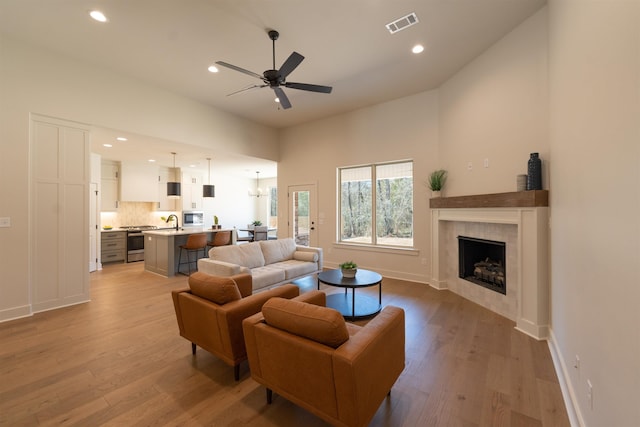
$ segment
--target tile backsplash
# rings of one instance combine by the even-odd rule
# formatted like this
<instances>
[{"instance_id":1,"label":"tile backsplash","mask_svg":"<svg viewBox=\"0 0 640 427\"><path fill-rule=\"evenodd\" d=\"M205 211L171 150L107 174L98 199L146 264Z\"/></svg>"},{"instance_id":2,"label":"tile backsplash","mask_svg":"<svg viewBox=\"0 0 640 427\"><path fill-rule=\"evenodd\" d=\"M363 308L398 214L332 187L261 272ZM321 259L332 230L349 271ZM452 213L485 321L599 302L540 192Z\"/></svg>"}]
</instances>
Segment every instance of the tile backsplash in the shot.
<instances>
[{"instance_id":1,"label":"tile backsplash","mask_svg":"<svg viewBox=\"0 0 640 427\"><path fill-rule=\"evenodd\" d=\"M100 214L101 220L101 227L108 226L115 228L126 226L153 225L160 227L167 227L166 223L159 218L162 216L167 216L171 213L179 214L179 212L171 211L173 212L159 211L155 209L156 203L150 202L120 202L117 212L103 212Z\"/></svg>"}]
</instances>

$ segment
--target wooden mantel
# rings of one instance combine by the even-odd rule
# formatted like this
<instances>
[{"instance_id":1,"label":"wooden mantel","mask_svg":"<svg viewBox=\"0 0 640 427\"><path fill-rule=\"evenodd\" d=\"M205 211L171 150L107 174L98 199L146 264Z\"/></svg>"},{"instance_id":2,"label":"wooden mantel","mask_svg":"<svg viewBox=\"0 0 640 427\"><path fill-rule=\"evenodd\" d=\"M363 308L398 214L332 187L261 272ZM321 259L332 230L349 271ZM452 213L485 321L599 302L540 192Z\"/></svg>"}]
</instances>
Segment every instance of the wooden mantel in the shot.
<instances>
[{"instance_id":1,"label":"wooden mantel","mask_svg":"<svg viewBox=\"0 0 640 427\"><path fill-rule=\"evenodd\" d=\"M547 207L549 206L548 190L532 190L526 191L465 196L430 198L430 209L444 209L461 208L465 209L472 208L501 208L505 207L510 208Z\"/></svg>"}]
</instances>

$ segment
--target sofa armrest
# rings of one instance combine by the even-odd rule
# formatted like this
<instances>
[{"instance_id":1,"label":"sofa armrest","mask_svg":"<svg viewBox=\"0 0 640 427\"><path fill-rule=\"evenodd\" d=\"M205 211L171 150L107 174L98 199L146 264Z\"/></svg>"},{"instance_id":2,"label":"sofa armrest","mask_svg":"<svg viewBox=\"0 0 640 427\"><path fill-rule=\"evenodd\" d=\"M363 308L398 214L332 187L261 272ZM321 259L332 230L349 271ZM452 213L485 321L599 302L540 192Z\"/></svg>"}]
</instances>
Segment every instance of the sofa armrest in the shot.
<instances>
[{"instance_id":1,"label":"sofa armrest","mask_svg":"<svg viewBox=\"0 0 640 427\"><path fill-rule=\"evenodd\" d=\"M214 260L207 258L202 258L197 261L198 271L211 275L217 276L228 277L236 275L243 273L242 268L240 265L230 263L221 261Z\"/></svg>"},{"instance_id":2,"label":"sofa armrest","mask_svg":"<svg viewBox=\"0 0 640 427\"><path fill-rule=\"evenodd\" d=\"M386 306L379 314L336 350L334 354L334 371L339 414L339 419L348 420L345 424L353 424L364 425L368 414L373 414L404 369L405 359L405 324L404 309L392 306Z\"/></svg>"},{"instance_id":3,"label":"sofa armrest","mask_svg":"<svg viewBox=\"0 0 640 427\"><path fill-rule=\"evenodd\" d=\"M318 256L318 269L320 272L323 268L323 249L318 247L311 247L296 245L296 249L297 251L308 252L312 252L317 254Z\"/></svg>"}]
</instances>

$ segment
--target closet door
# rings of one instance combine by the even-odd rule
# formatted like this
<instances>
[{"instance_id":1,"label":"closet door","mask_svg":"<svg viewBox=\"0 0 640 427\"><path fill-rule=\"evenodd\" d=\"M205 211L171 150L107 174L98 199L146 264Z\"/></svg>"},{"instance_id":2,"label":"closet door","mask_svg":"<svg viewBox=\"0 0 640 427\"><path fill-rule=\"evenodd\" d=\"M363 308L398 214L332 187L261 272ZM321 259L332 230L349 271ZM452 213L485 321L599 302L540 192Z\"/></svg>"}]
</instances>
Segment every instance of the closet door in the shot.
<instances>
[{"instance_id":1,"label":"closet door","mask_svg":"<svg viewBox=\"0 0 640 427\"><path fill-rule=\"evenodd\" d=\"M80 124L36 115L31 115L31 188L30 261L31 303L33 313L89 300L89 273L87 267L89 260L89 195L90 161L89 128Z\"/></svg>"}]
</instances>

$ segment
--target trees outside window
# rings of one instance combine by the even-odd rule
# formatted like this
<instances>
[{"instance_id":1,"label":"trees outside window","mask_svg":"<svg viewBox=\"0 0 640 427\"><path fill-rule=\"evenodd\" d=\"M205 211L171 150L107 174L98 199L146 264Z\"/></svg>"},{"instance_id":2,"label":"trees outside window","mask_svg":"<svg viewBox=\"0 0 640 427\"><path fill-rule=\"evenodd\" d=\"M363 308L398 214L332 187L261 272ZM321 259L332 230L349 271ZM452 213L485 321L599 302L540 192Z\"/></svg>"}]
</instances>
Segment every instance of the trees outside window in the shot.
<instances>
[{"instance_id":1,"label":"trees outside window","mask_svg":"<svg viewBox=\"0 0 640 427\"><path fill-rule=\"evenodd\" d=\"M398 162L339 168L340 200L340 234L339 238L341 242L373 245L413 247L413 182L412 161Z\"/></svg>"}]
</instances>

